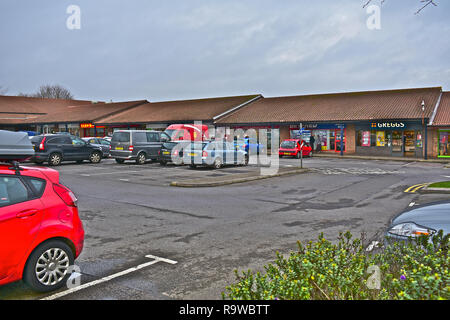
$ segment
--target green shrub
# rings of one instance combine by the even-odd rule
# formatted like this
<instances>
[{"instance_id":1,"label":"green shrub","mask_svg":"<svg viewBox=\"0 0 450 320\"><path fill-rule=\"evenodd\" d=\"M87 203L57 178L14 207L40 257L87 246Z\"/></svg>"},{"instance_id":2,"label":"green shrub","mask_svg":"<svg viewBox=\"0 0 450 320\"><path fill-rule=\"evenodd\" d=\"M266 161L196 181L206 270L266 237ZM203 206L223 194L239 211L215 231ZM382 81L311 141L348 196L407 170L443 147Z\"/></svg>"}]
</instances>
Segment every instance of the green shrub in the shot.
<instances>
[{"instance_id":1,"label":"green shrub","mask_svg":"<svg viewBox=\"0 0 450 320\"><path fill-rule=\"evenodd\" d=\"M237 282L227 287L222 294L224 299L244 300L303 299L326 299L331 300L340 299L450 299L450 277L448 272L449 260L448 253L449 235L444 236L441 231L430 239L426 236L422 236L418 240L408 244L400 244L394 243L377 253L367 253L361 239L353 239L351 233L340 234L338 243L334 244L327 240L321 234L316 242L311 241L305 246L298 241L298 252L293 252L287 259L278 253L275 263L265 266L265 273L255 273L249 270L240 274L235 270ZM368 273L372 268L380 273L372 275ZM372 279L379 279L378 284L370 282Z\"/></svg>"}]
</instances>

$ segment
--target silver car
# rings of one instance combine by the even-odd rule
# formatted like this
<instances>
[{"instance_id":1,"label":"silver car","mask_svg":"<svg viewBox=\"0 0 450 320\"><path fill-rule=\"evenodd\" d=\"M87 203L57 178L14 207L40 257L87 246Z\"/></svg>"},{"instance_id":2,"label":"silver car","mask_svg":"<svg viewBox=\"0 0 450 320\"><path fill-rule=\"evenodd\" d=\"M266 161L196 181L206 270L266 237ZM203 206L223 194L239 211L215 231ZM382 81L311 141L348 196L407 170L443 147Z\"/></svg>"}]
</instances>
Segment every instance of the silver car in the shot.
<instances>
[{"instance_id":1,"label":"silver car","mask_svg":"<svg viewBox=\"0 0 450 320\"><path fill-rule=\"evenodd\" d=\"M386 233L387 241L391 240L403 242L407 242L422 235L432 235L441 230L443 230L443 234L445 235L450 233L450 201L443 201L420 206L408 210L395 217L392 221Z\"/></svg>"},{"instance_id":2,"label":"silver car","mask_svg":"<svg viewBox=\"0 0 450 320\"><path fill-rule=\"evenodd\" d=\"M189 164L193 169L197 166L210 166L218 169L225 165L247 165L249 159L247 153L243 150L237 150L233 143L222 141L206 141L202 142L193 142L186 146L183 151L183 164Z\"/></svg>"}]
</instances>

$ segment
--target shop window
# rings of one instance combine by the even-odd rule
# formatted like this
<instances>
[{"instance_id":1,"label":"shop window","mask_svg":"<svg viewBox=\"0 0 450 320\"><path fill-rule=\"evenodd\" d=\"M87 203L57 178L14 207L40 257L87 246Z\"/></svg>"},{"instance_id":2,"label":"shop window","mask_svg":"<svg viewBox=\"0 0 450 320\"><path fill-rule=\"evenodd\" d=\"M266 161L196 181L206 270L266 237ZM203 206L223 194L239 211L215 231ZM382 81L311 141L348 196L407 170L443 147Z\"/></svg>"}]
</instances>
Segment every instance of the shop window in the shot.
<instances>
[{"instance_id":1,"label":"shop window","mask_svg":"<svg viewBox=\"0 0 450 320\"><path fill-rule=\"evenodd\" d=\"M359 130L357 133L357 146L366 147L372 146L371 145L371 132L369 131Z\"/></svg>"},{"instance_id":2,"label":"shop window","mask_svg":"<svg viewBox=\"0 0 450 320\"><path fill-rule=\"evenodd\" d=\"M450 157L450 143L449 141L450 131L442 131L440 132L439 133L439 151L438 156L441 157Z\"/></svg>"}]
</instances>

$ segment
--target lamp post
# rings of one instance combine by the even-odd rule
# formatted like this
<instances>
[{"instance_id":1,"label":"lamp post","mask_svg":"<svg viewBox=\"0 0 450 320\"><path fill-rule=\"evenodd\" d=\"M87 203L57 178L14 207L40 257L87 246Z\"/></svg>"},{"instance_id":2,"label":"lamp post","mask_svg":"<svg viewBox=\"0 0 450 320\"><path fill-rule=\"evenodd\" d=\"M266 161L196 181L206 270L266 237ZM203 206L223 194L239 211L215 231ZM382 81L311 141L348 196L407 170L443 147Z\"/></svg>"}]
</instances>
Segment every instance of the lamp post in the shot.
<instances>
[{"instance_id":1,"label":"lamp post","mask_svg":"<svg viewBox=\"0 0 450 320\"><path fill-rule=\"evenodd\" d=\"M425 103L423 99L421 104L422 114L422 123L424 135L423 138L424 139L423 144L423 154L425 161L427 158L427 128L425 122Z\"/></svg>"}]
</instances>

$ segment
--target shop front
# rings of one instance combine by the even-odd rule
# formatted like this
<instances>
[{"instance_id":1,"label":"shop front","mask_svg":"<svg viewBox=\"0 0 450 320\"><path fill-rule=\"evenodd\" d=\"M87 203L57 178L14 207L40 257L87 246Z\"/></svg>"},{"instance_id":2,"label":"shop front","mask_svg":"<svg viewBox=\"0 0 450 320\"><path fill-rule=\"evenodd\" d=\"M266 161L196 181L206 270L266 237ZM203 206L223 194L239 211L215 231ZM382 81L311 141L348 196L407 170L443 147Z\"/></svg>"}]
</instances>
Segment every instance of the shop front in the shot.
<instances>
[{"instance_id":1,"label":"shop front","mask_svg":"<svg viewBox=\"0 0 450 320\"><path fill-rule=\"evenodd\" d=\"M360 123L355 125L356 135L356 153L363 155L371 155L384 156L401 157L424 158L424 128L420 122L396 121L378 121L376 122Z\"/></svg>"},{"instance_id":2,"label":"shop front","mask_svg":"<svg viewBox=\"0 0 450 320\"><path fill-rule=\"evenodd\" d=\"M299 138L302 136L305 141L310 141L310 137L314 135L314 150L326 151L333 152L341 152L341 139L343 139L342 143L344 152L346 151L347 139L347 126L344 124L325 124L311 123L307 123L302 125L303 129L300 133L300 126L290 126L290 134L291 138ZM340 135L343 130L343 136Z\"/></svg>"},{"instance_id":3,"label":"shop front","mask_svg":"<svg viewBox=\"0 0 450 320\"><path fill-rule=\"evenodd\" d=\"M450 139L449 141L450 133L450 128L446 129L438 129L438 155L437 153L438 158L450 158Z\"/></svg>"}]
</instances>

